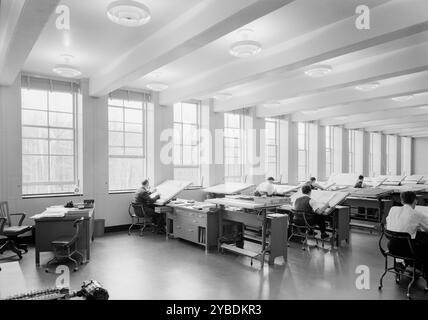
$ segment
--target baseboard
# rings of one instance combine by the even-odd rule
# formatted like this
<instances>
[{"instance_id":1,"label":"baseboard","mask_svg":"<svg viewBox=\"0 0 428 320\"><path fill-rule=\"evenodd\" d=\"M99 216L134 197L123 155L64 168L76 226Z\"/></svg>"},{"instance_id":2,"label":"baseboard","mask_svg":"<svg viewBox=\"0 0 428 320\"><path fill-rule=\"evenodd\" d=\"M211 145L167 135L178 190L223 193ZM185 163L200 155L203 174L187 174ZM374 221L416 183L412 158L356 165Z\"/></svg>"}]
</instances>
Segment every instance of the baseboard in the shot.
<instances>
[{"instance_id":1,"label":"baseboard","mask_svg":"<svg viewBox=\"0 0 428 320\"><path fill-rule=\"evenodd\" d=\"M129 224L125 225L123 225L113 226L105 227L105 233L119 232L124 231L128 231L128 230L131 225Z\"/></svg>"}]
</instances>

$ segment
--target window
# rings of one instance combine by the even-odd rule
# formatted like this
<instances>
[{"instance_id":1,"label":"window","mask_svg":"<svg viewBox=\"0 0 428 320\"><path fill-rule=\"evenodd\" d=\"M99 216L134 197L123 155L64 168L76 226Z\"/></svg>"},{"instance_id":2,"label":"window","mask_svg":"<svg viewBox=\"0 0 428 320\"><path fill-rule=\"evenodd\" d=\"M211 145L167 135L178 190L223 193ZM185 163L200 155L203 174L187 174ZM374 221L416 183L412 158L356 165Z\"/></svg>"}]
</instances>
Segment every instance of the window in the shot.
<instances>
[{"instance_id":1,"label":"window","mask_svg":"<svg viewBox=\"0 0 428 320\"><path fill-rule=\"evenodd\" d=\"M390 135L386 135L386 174L391 175L396 175L397 173L397 136Z\"/></svg>"},{"instance_id":2,"label":"window","mask_svg":"<svg viewBox=\"0 0 428 320\"><path fill-rule=\"evenodd\" d=\"M279 121L276 119L265 119L265 154L266 176L271 177L278 178L279 168Z\"/></svg>"},{"instance_id":3,"label":"window","mask_svg":"<svg viewBox=\"0 0 428 320\"><path fill-rule=\"evenodd\" d=\"M147 103L150 99L150 95L142 93L132 92L122 90L118 90L110 94L108 101L109 141L109 192L131 191L135 190L146 176L146 166L145 135L146 130L145 121L146 117Z\"/></svg>"},{"instance_id":4,"label":"window","mask_svg":"<svg viewBox=\"0 0 428 320\"><path fill-rule=\"evenodd\" d=\"M298 181L303 182L307 180L309 172L308 168L309 160L309 127L307 123L298 122L298 128Z\"/></svg>"},{"instance_id":5,"label":"window","mask_svg":"<svg viewBox=\"0 0 428 320\"><path fill-rule=\"evenodd\" d=\"M411 170L412 154L412 138L408 137L402 137L401 140L401 174L404 175L410 175L412 174Z\"/></svg>"},{"instance_id":6,"label":"window","mask_svg":"<svg viewBox=\"0 0 428 320\"><path fill-rule=\"evenodd\" d=\"M79 188L77 152L77 123L76 118L78 87L75 83L50 80L23 76L21 92L22 102L22 195L65 194L79 192Z\"/></svg>"},{"instance_id":7,"label":"window","mask_svg":"<svg viewBox=\"0 0 428 320\"><path fill-rule=\"evenodd\" d=\"M349 130L348 142L349 146L349 173L361 174L363 171L363 132L356 130Z\"/></svg>"},{"instance_id":8,"label":"window","mask_svg":"<svg viewBox=\"0 0 428 320\"><path fill-rule=\"evenodd\" d=\"M372 132L371 134L370 132L370 143L369 164L369 176L374 177L381 174L381 135L377 133Z\"/></svg>"},{"instance_id":9,"label":"window","mask_svg":"<svg viewBox=\"0 0 428 320\"><path fill-rule=\"evenodd\" d=\"M224 152L225 174L225 182L238 182L242 181L243 171L243 156L242 151L243 134L242 130L243 122L243 115L236 113L224 113Z\"/></svg>"},{"instance_id":10,"label":"window","mask_svg":"<svg viewBox=\"0 0 428 320\"><path fill-rule=\"evenodd\" d=\"M333 131L334 127L328 126L325 127L326 141L326 177L329 177L334 171L334 133Z\"/></svg>"},{"instance_id":11,"label":"window","mask_svg":"<svg viewBox=\"0 0 428 320\"><path fill-rule=\"evenodd\" d=\"M192 181L194 185L201 185L199 156L200 152L199 147L199 136L198 132L199 126L199 103L178 103L174 105L174 158L174 179Z\"/></svg>"}]
</instances>

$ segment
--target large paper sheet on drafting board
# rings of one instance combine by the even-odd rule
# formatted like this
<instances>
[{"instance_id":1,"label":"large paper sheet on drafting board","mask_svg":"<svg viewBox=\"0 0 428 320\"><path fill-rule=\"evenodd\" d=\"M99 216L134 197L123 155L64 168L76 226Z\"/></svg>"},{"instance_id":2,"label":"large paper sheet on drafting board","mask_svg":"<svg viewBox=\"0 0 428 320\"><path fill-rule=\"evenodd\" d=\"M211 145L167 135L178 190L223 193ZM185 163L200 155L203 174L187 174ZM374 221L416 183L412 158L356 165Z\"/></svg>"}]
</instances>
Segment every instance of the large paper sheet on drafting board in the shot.
<instances>
[{"instance_id":1,"label":"large paper sheet on drafting board","mask_svg":"<svg viewBox=\"0 0 428 320\"><path fill-rule=\"evenodd\" d=\"M225 194L227 195L236 194L255 186L253 184L233 182L222 184L221 184L210 187L204 189L205 192L217 194Z\"/></svg>"},{"instance_id":2,"label":"large paper sheet on drafting board","mask_svg":"<svg viewBox=\"0 0 428 320\"><path fill-rule=\"evenodd\" d=\"M193 182L188 181L172 180L168 180L156 187L156 192L152 194L152 197L154 197L158 194L160 195L160 199L156 201L156 204L160 205L164 205L164 204L172 199Z\"/></svg>"},{"instance_id":3,"label":"large paper sheet on drafting board","mask_svg":"<svg viewBox=\"0 0 428 320\"><path fill-rule=\"evenodd\" d=\"M327 212L329 212L338 205L344 201L349 194L348 192L334 191L327 191L313 190L311 193L311 198L317 202L320 206L320 207L328 203L330 208ZM292 204L294 208L294 204L295 200L303 196L301 190L296 193L290 197ZM315 210L318 208L314 208Z\"/></svg>"},{"instance_id":4,"label":"large paper sheet on drafting board","mask_svg":"<svg viewBox=\"0 0 428 320\"><path fill-rule=\"evenodd\" d=\"M333 174L329 179L327 183L329 185L334 183L335 185L340 186L354 186L358 180L359 175L357 174Z\"/></svg>"}]
</instances>

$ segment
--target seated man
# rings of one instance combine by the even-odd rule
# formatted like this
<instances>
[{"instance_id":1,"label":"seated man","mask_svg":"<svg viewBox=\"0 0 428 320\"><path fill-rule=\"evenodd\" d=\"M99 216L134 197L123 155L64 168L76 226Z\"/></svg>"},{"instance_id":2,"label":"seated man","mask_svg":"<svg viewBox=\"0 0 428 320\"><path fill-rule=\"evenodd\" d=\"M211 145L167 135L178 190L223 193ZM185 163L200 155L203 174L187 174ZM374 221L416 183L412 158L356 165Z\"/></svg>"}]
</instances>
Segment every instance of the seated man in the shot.
<instances>
[{"instance_id":1,"label":"seated man","mask_svg":"<svg viewBox=\"0 0 428 320\"><path fill-rule=\"evenodd\" d=\"M311 190L326 190L321 185L316 182L316 178L315 177L311 177L310 180L305 183L306 184L310 186Z\"/></svg>"},{"instance_id":2,"label":"seated man","mask_svg":"<svg viewBox=\"0 0 428 320\"><path fill-rule=\"evenodd\" d=\"M363 175L359 175L358 180L354 186L354 188L366 188L367 186L364 182L364 177Z\"/></svg>"},{"instance_id":3,"label":"seated man","mask_svg":"<svg viewBox=\"0 0 428 320\"><path fill-rule=\"evenodd\" d=\"M299 211L305 212L307 221L309 225L318 225L320 229L321 233L321 238L328 238L328 234L326 232L325 211L329 208L329 204L321 205L311 198L311 194L312 190L310 185L305 184L302 189L303 196L297 199L294 204L294 210Z\"/></svg>"},{"instance_id":4,"label":"seated man","mask_svg":"<svg viewBox=\"0 0 428 320\"><path fill-rule=\"evenodd\" d=\"M424 262L425 280L428 270L428 237L426 232L428 232L428 215L421 212L416 209L417 198L415 192L411 191L407 191L400 194L401 201L403 205L402 207L396 206L392 207L386 219L386 229L395 232L404 232L410 234L413 248L414 248L416 256L420 258ZM403 250L397 243L390 243L388 245L389 250L399 252ZM408 252L403 252L403 254L408 254Z\"/></svg>"},{"instance_id":5,"label":"seated man","mask_svg":"<svg viewBox=\"0 0 428 320\"><path fill-rule=\"evenodd\" d=\"M268 177L265 182L261 183L256 189L255 194L255 196L265 196L263 195L269 196L273 196L276 192L277 194L276 189L274 183L273 185L274 179L273 177Z\"/></svg>"},{"instance_id":6,"label":"seated man","mask_svg":"<svg viewBox=\"0 0 428 320\"><path fill-rule=\"evenodd\" d=\"M145 212L150 218L151 216L153 220L156 225L159 225L160 219L159 220L159 215L155 214L154 209L154 205L156 201L160 198L160 195L156 195L155 197L151 197L151 196L155 191L156 193L156 189L151 190L150 184L148 179L145 179L142 183L142 187L137 190L135 194L134 202L140 204L142 204Z\"/></svg>"}]
</instances>

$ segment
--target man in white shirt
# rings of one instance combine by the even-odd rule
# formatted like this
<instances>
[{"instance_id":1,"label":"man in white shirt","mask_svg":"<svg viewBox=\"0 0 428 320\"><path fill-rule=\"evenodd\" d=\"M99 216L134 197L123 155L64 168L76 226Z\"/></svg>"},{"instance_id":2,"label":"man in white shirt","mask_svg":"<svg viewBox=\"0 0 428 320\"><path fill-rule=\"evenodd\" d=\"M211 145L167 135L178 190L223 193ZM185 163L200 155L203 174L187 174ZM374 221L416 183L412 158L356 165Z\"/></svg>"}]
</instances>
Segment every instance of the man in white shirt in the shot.
<instances>
[{"instance_id":1,"label":"man in white shirt","mask_svg":"<svg viewBox=\"0 0 428 320\"><path fill-rule=\"evenodd\" d=\"M268 177L265 182L261 183L256 189L255 194L257 196L264 196L264 195L268 196L272 196L277 193L275 186L273 183L274 182L274 178L272 177Z\"/></svg>"},{"instance_id":2,"label":"man in white shirt","mask_svg":"<svg viewBox=\"0 0 428 320\"><path fill-rule=\"evenodd\" d=\"M428 215L416 209L417 198L415 193L411 191L407 191L400 194L403 207L392 207L386 219L386 229L395 232L404 232L410 234L412 245L418 258L423 261L424 267L424 277L427 281L428 263ZM399 252L401 251L400 247L391 242L388 245L389 249Z\"/></svg>"}]
</instances>

